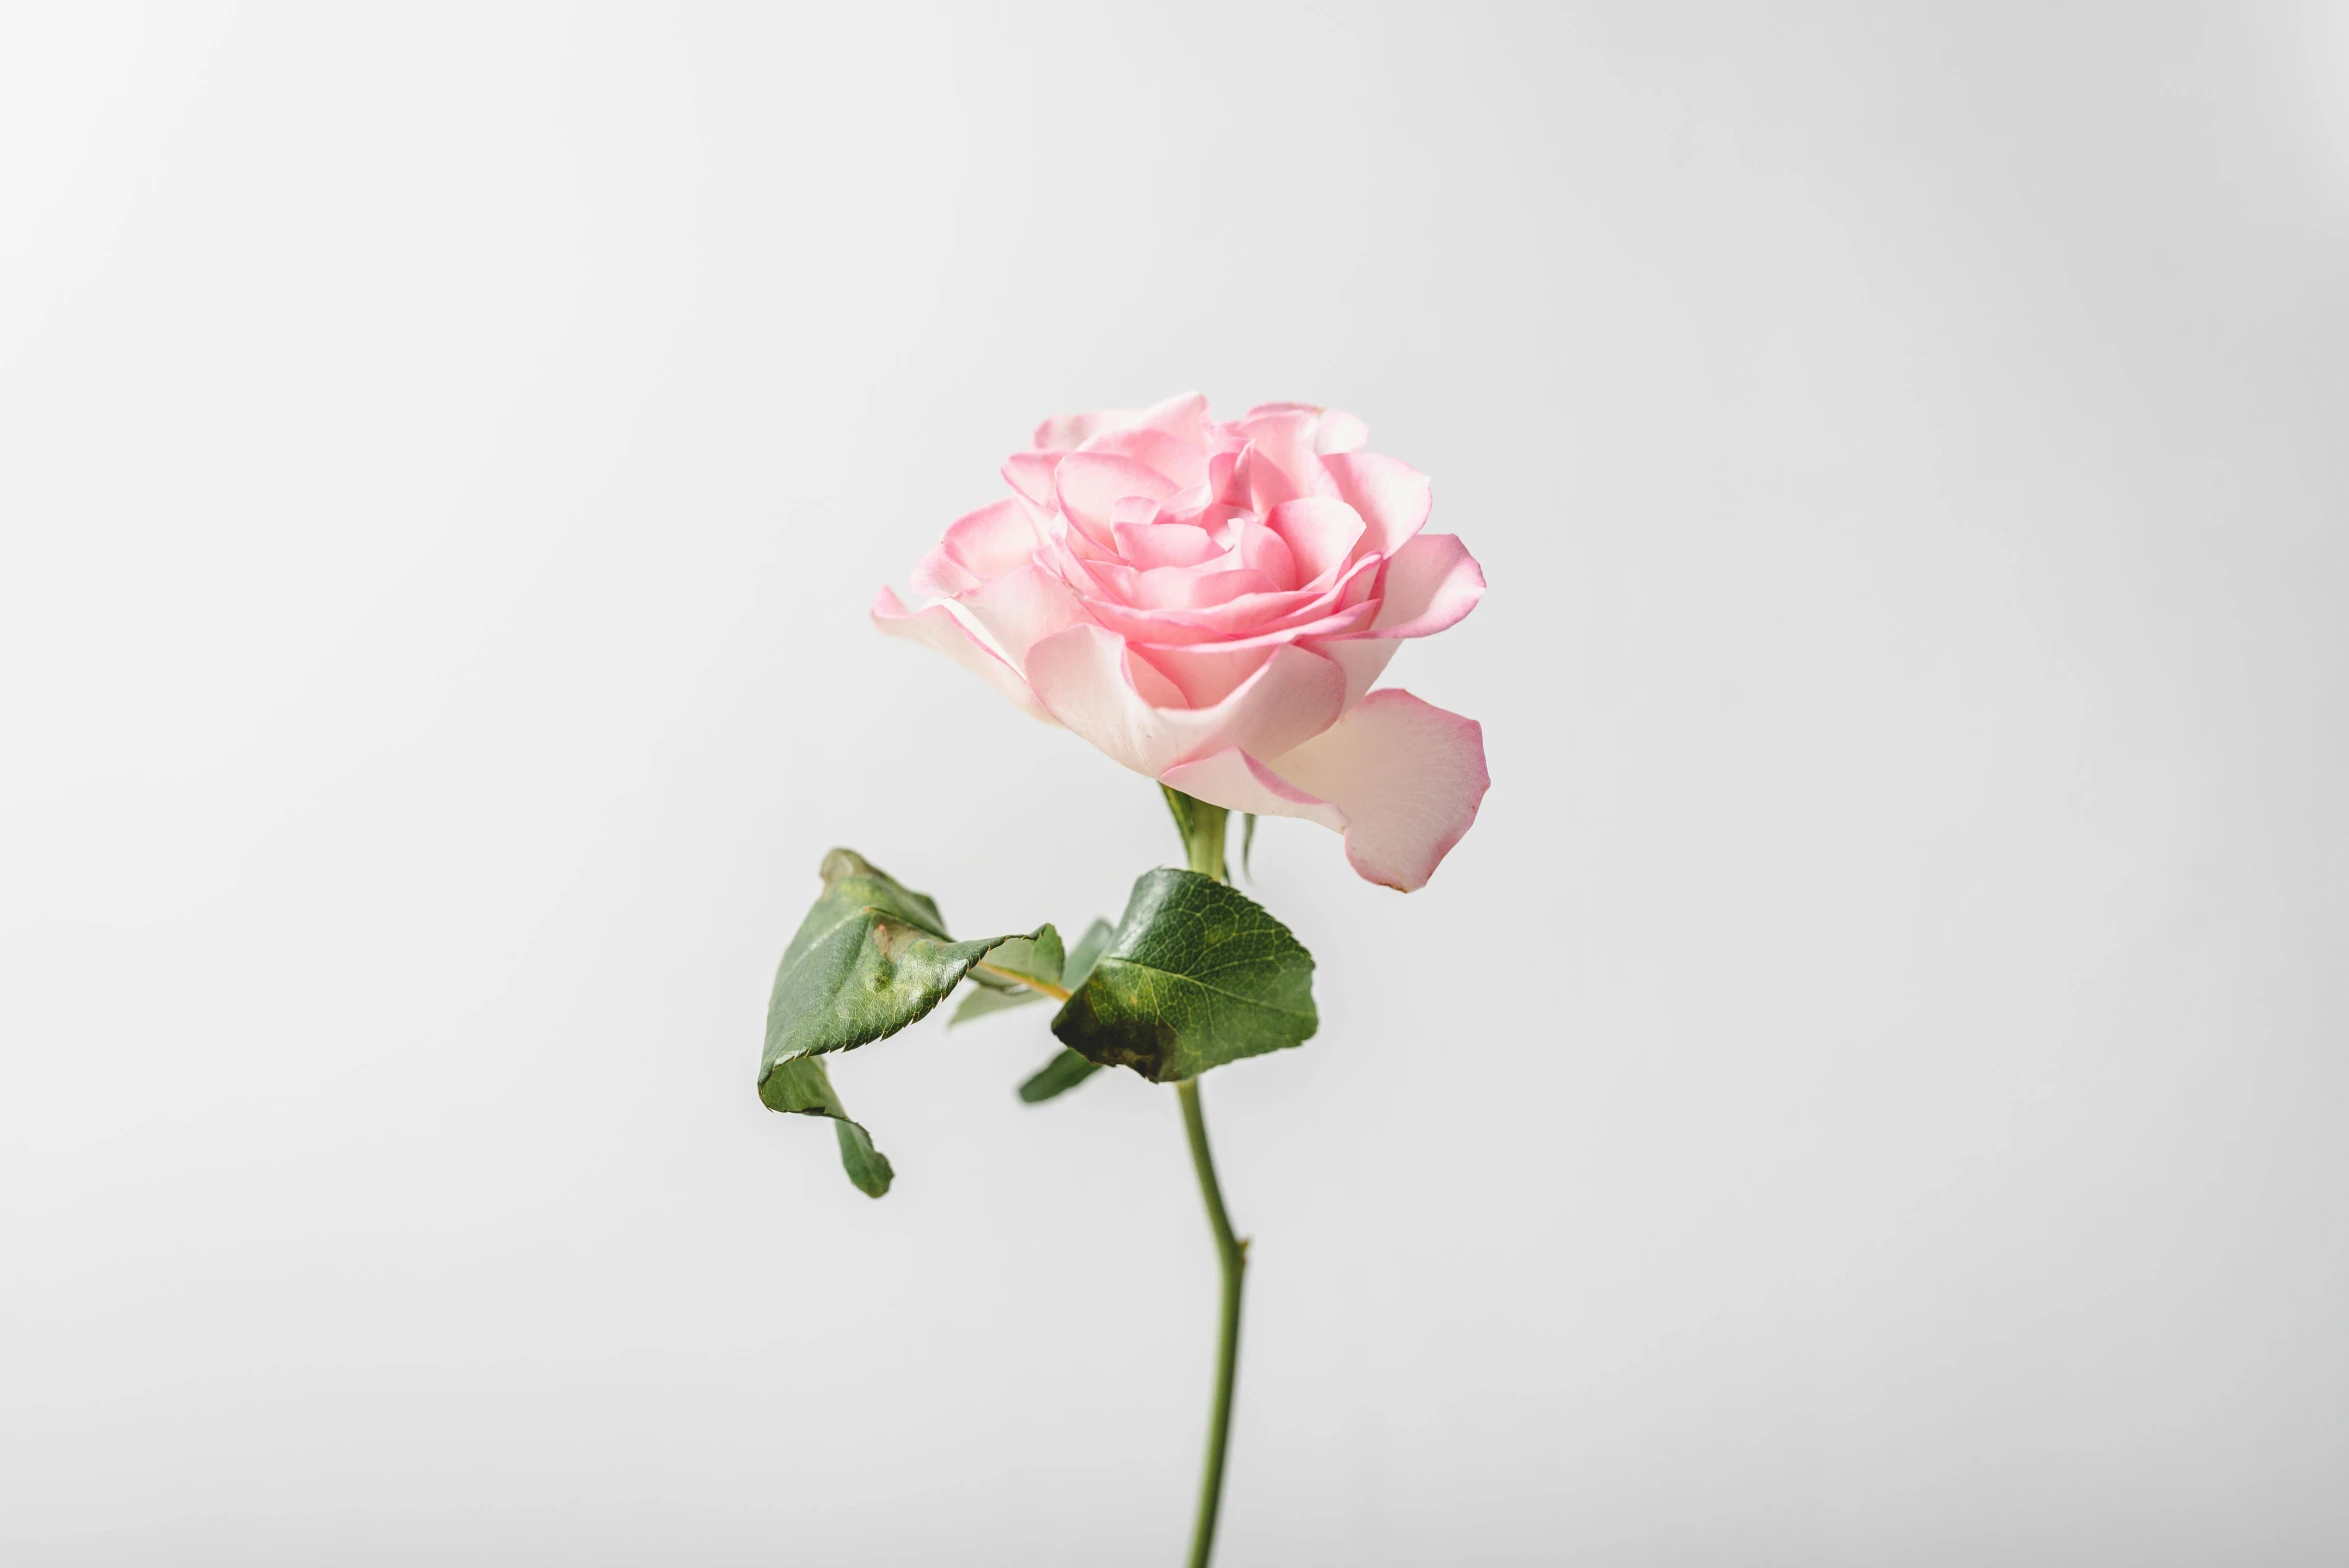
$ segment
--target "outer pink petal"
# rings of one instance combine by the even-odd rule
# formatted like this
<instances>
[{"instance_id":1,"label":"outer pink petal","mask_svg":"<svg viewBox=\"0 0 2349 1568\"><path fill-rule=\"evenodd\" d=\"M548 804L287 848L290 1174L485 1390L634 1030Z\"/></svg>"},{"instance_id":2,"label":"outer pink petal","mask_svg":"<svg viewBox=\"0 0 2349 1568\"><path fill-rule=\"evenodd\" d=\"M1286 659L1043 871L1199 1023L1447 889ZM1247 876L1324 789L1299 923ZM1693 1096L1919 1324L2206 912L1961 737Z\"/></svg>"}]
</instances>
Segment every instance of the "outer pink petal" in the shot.
<instances>
[{"instance_id":1,"label":"outer pink petal","mask_svg":"<svg viewBox=\"0 0 2349 1568\"><path fill-rule=\"evenodd\" d=\"M883 587L869 612L877 629L935 649L986 678L1026 712L1047 723L1056 722L1018 672L979 641L950 610L936 603L910 612L891 589Z\"/></svg>"},{"instance_id":2,"label":"outer pink petal","mask_svg":"<svg viewBox=\"0 0 2349 1568\"><path fill-rule=\"evenodd\" d=\"M1103 432L1137 427L1152 428L1178 434L1203 428L1208 403L1201 394L1187 393L1174 396L1144 410L1104 410L1068 415L1056 415L1042 422L1033 434L1034 446L1041 450L1074 448Z\"/></svg>"},{"instance_id":3,"label":"outer pink petal","mask_svg":"<svg viewBox=\"0 0 2349 1568\"><path fill-rule=\"evenodd\" d=\"M1394 458L1367 452L1345 452L1319 459L1334 483L1337 494L1362 515L1367 524L1363 549L1391 557L1424 526L1432 506L1432 485L1427 477Z\"/></svg>"},{"instance_id":4,"label":"outer pink petal","mask_svg":"<svg viewBox=\"0 0 2349 1568\"><path fill-rule=\"evenodd\" d=\"M1243 428L1264 415L1300 414L1311 417L1311 450L1322 455L1360 450L1367 442L1367 426L1358 417L1342 411L1305 403L1287 402L1255 405L1232 428Z\"/></svg>"},{"instance_id":5,"label":"outer pink petal","mask_svg":"<svg viewBox=\"0 0 2349 1568\"><path fill-rule=\"evenodd\" d=\"M1280 642L1262 641L1236 644L1160 645L1129 643L1130 655L1147 661L1178 688L1183 705L1196 708L1208 707L1222 700L1264 665Z\"/></svg>"},{"instance_id":6,"label":"outer pink petal","mask_svg":"<svg viewBox=\"0 0 2349 1568\"><path fill-rule=\"evenodd\" d=\"M980 580L997 576L1026 564L1042 541L1025 503L1009 497L974 510L947 526L941 545L950 556Z\"/></svg>"},{"instance_id":7,"label":"outer pink petal","mask_svg":"<svg viewBox=\"0 0 2349 1568\"><path fill-rule=\"evenodd\" d=\"M910 581L916 596L926 600L949 598L976 586L982 579L958 561L944 542L929 549L910 573Z\"/></svg>"},{"instance_id":8,"label":"outer pink petal","mask_svg":"<svg viewBox=\"0 0 2349 1568\"><path fill-rule=\"evenodd\" d=\"M1102 452L1130 457L1167 476L1183 489L1204 485L1207 477L1207 455L1202 441L1192 434L1177 433L1145 426L1100 432L1089 438L1081 449L1087 452Z\"/></svg>"},{"instance_id":9,"label":"outer pink petal","mask_svg":"<svg viewBox=\"0 0 2349 1568\"><path fill-rule=\"evenodd\" d=\"M1126 664L1124 640L1099 626L1079 624L1045 639L1028 652L1025 671L1037 697L1058 721L1125 766L1155 778L1183 760L1236 746L1283 752L1327 728L1337 717L1344 699L1344 674L1332 661L1293 645L1280 646L1256 673L1213 706L1191 709L1151 705L1136 689Z\"/></svg>"},{"instance_id":10,"label":"outer pink petal","mask_svg":"<svg viewBox=\"0 0 2349 1568\"><path fill-rule=\"evenodd\" d=\"M1348 634L1304 637L1316 651L1336 661L1348 674L1348 710L1361 701L1384 670L1402 639L1430 635L1457 622L1473 609L1485 588L1481 570L1456 537L1417 535L1384 570L1382 600L1371 626Z\"/></svg>"},{"instance_id":11,"label":"outer pink petal","mask_svg":"<svg viewBox=\"0 0 2349 1568\"><path fill-rule=\"evenodd\" d=\"M1349 712L1367 695L1401 646L1398 640L1379 637L1340 635L1324 639L1304 638L1300 640L1340 666L1347 676L1346 708Z\"/></svg>"},{"instance_id":12,"label":"outer pink petal","mask_svg":"<svg viewBox=\"0 0 2349 1568\"><path fill-rule=\"evenodd\" d=\"M1423 637L1441 631L1463 619L1478 603L1487 585L1480 567L1455 535L1419 535L1407 541L1388 563L1382 587L1382 606L1367 636L1392 639Z\"/></svg>"},{"instance_id":13,"label":"outer pink petal","mask_svg":"<svg viewBox=\"0 0 2349 1568\"><path fill-rule=\"evenodd\" d=\"M1088 619L1079 600L1058 577L1031 563L983 584L957 597L957 609L993 643L994 649L1016 670L1022 668L1029 649L1043 638Z\"/></svg>"},{"instance_id":14,"label":"outer pink petal","mask_svg":"<svg viewBox=\"0 0 2349 1568\"><path fill-rule=\"evenodd\" d=\"M1479 724L1422 702L1404 690L1379 690L1330 729L1267 764L1239 748L1168 769L1160 781L1204 800L1239 810L1317 820L1344 833L1349 861L1365 879L1408 892L1420 888L1472 824L1489 783Z\"/></svg>"},{"instance_id":15,"label":"outer pink petal","mask_svg":"<svg viewBox=\"0 0 2349 1568\"><path fill-rule=\"evenodd\" d=\"M1367 424L1357 416L1335 409L1325 409L1322 413L1315 432L1315 451L1324 456L1355 452L1364 448L1368 438Z\"/></svg>"},{"instance_id":16,"label":"outer pink petal","mask_svg":"<svg viewBox=\"0 0 2349 1568\"><path fill-rule=\"evenodd\" d=\"M1041 507L1051 508L1054 497L1053 482L1059 463L1066 454L1058 451L1013 453L1001 468L1001 476L1016 491Z\"/></svg>"}]
</instances>

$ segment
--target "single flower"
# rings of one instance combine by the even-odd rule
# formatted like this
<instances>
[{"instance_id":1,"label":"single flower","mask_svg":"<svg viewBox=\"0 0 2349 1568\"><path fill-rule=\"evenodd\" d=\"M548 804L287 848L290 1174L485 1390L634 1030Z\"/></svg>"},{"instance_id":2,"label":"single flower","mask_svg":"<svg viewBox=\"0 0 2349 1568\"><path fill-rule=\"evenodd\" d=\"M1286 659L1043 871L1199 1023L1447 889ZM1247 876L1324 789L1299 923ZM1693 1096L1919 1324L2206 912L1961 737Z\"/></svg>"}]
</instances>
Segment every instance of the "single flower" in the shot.
<instances>
[{"instance_id":1,"label":"single flower","mask_svg":"<svg viewBox=\"0 0 2349 1568\"><path fill-rule=\"evenodd\" d=\"M1407 891L1420 887L1472 823L1488 782L1479 725L1396 689L1371 690L1402 640L1443 631L1470 612L1485 588L1481 569L1456 537L1421 533L1432 505L1429 479L1399 461L1363 450L1367 431L1354 416L1299 404L1261 405L1231 424L1212 421L1204 398L1190 394L1144 409L1049 418L1001 471L1012 493L957 520L912 574L918 609L884 587L871 610L880 629L935 647L982 674L1030 714L1073 731L1127 767L1204 801L1240 811L1311 819L1343 833L1350 862L1365 879Z\"/></svg>"}]
</instances>

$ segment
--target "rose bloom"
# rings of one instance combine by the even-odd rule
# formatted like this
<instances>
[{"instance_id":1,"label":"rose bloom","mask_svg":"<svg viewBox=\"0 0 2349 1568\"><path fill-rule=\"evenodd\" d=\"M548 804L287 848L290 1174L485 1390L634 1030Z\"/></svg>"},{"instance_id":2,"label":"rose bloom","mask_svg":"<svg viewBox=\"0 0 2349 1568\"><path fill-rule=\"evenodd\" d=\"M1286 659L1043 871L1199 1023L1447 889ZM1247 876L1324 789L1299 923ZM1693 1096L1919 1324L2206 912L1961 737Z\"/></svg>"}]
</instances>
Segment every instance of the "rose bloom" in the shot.
<instances>
[{"instance_id":1,"label":"rose bloom","mask_svg":"<svg viewBox=\"0 0 2349 1568\"><path fill-rule=\"evenodd\" d=\"M1001 469L1012 493L957 520L913 572L917 610L884 587L871 612L880 629L935 647L985 676L1030 714L1073 731L1125 766L1202 800L1239 811L1314 819L1344 834L1349 861L1365 879L1407 891L1420 887L1472 823L1488 784L1479 725L1396 689L1371 690L1402 640L1437 633L1465 617L1483 593L1482 571L1456 537L1421 533L1431 508L1431 482L1404 463L1364 450L1367 428L1352 415L1298 404L1261 405L1228 425L1211 420L1204 398L1191 394L1146 409L1052 417Z\"/></svg>"}]
</instances>

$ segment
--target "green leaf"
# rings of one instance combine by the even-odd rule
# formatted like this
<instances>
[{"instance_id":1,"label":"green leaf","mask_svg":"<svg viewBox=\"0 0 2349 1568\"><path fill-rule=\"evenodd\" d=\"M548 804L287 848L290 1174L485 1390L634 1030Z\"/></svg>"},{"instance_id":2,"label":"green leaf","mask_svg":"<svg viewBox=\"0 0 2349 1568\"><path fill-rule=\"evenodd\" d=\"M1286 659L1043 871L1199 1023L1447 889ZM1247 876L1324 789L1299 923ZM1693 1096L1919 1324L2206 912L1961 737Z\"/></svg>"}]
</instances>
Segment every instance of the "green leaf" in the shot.
<instances>
[{"instance_id":1,"label":"green leaf","mask_svg":"<svg viewBox=\"0 0 2349 1568\"><path fill-rule=\"evenodd\" d=\"M972 970L972 979L986 985L1006 989L1028 982L1039 981L1054 986L1061 985L1064 960L1062 942L1055 928L1047 923L1034 937L1013 937L1004 941Z\"/></svg>"},{"instance_id":2,"label":"green leaf","mask_svg":"<svg viewBox=\"0 0 2349 1568\"><path fill-rule=\"evenodd\" d=\"M965 992L948 1024L949 1029L994 1013L1041 1001L1047 993L1021 981L1039 981L1059 989L1064 962L1060 936L1049 923L1033 938L1014 938L1003 943L970 972L977 986Z\"/></svg>"},{"instance_id":3,"label":"green leaf","mask_svg":"<svg viewBox=\"0 0 2349 1568\"><path fill-rule=\"evenodd\" d=\"M771 997L759 1081L761 1099L775 1109L831 1116L839 1124L843 1162L860 1188L876 1195L888 1187L889 1169L860 1126L846 1119L821 1072L812 1079L794 1064L886 1037L927 1015L979 959L1012 938L953 943L933 900L903 886L850 850L834 849L821 864L824 891L803 921L778 966ZM1046 933L1040 929L1026 940L1040 943Z\"/></svg>"},{"instance_id":4,"label":"green leaf","mask_svg":"<svg viewBox=\"0 0 2349 1568\"><path fill-rule=\"evenodd\" d=\"M820 1057L808 1056L784 1061L762 1078L760 1092L763 1103L775 1111L830 1117L834 1121L842 1162L852 1182L869 1196L877 1198L888 1192L894 1174L890 1163L874 1146L866 1130L846 1115Z\"/></svg>"},{"instance_id":5,"label":"green leaf","mask_svg":"<svg viewBox=\"0 0 2349 1568\"><path fill-rule=\"evenodd\" d=\"M1032 1104L1041 1103L1071 1089L1099 1070L1099 1064L1072 1050L1064 1048L1019 1087L1021 1101ZM1113 937L1113 929L1106 920L1095 919L1069 955L1066 970L1066 983L1072 990L1083 985ZM965 1011L977 999L976 995L964 1004ZM955 1022L962 1019L959 1010Z\"/></svg>"},{"instance_id":6,"label":"green leaf","mask_svg":"<svg viewBox=\"0 0 2349 1568\"><path fill-rule=\"evenodd\" d=\"M1106 919L1096 918L1082 935L1077 944L1068 954L1061 983L1071 991L1085 982L1114 937L1114 929Z\"/></svg>"},{"instance_id":7,"label":"green leaf","mask_svg":"<svg viewBox=\"0 0 2349 1568\"><path fill-rule=\"evenodd\" d=\"M1045 1000L1047 994L1021 986L1007 989L974 988L965 992L948 1021L948 1028L955 1028L977 1019Z\"/></svg>"},{"instance_id":8,"label":"green leaf","mask_svg":"<svg viewBox=\"0 0 2349 1568\"><path fill-rule=\"evenodd\" d=\"M1155 1082L1178 1081L1235 1060L1299 1044L1315 1032L1318 1020L1311 994L1312 958L1290 932L1256 903L1227 884L1194 872L1161 868L1142 875L1107 949L1052 1022L1056 1036L1099 1066L1128 1066Z\"/></svg>"},{"instance_id":9,"label":"green leaf","mask_svg":"<svg viewBox=\"0 0 2349 1568\"><path fill-rule=\"evenodd\" d=\"M1042 1103L1075 1087L1100 1070L1099 1064L1073 1050L1063 1048L1038 1071L1020 1085L1018 1095L1023 1102L1031 1104Z\"/></svg>"}]
</instances>

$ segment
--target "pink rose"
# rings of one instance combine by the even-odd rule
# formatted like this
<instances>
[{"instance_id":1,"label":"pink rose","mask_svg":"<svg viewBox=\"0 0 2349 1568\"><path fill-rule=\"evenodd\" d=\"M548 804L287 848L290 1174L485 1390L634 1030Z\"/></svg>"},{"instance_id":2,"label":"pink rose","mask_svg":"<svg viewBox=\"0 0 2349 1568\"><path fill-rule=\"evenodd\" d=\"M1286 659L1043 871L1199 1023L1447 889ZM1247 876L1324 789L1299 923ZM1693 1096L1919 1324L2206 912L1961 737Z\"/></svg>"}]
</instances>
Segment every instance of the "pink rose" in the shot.
<instances>
[{"instance_id":1,"label":"pink rose","mask_svg":"<svg viewBox=\"0 0 2349 1568\"><path fill-rule=\"evenodd\" d=\"M1472 823L1488 782L1479 725L1395 689L1370 690L1402 640L1439 632L1465 617L1484 591L1481 569L1455 536L1421 534L1432 504L1429 480L1403 463L1363 450L1367 428L1354 416L1297 404L1262 405L1229 425L1210 420L1204 398L1192 394L1143 410L1049 418L1001 470L1013 494L956 520L912 575L923 607L911 611L886 587L871 610L879 628L935 647L981 673L1030 714L1070 729L1124 765L1195 797L1240 811L1308 818L1344 833L1349 860L1364 878L1406 891L1420 887Z\"/></svg>"}]
</instances>

